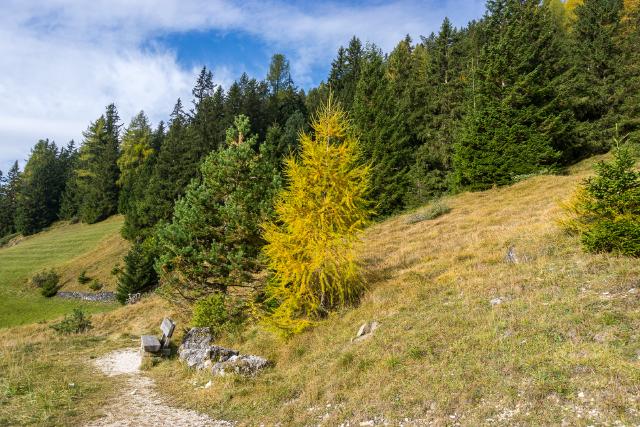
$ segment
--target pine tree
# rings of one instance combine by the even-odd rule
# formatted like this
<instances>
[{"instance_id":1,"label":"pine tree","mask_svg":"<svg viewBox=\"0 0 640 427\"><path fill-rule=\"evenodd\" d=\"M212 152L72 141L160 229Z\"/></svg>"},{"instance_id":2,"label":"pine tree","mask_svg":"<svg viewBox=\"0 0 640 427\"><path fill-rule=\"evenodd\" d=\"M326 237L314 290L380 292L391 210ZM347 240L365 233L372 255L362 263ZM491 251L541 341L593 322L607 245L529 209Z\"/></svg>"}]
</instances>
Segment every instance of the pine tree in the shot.
<instances>
[{"instance_id":1,"label":"pine tree","mask_svg":"<svg viewBox=\"0 0 640 427\"><path fill-rule=\"evenodd\" d=\"M548 9L534 0L490 0L483 28L485 42L480 53L478 73L473 82L473 92L468 103L462 131L455 148L454 164L458 186L472 189L483 189L495 184L501 185L511 183L519 176L554 167L565 159L575 158L576 140L573 132L574 120L561 94L560 79L564 72L562 30Z\"/></svg>"},{"instance_id":2,"label":"pine tree","mask_svg":"<svg viewBox=\"0 0 640 427\"><path fill-rule=\"evenodd\" d=\"M453 147L463 114L465 90L465 74L468 57L466 50L472 47L470 43L470 30L459 31L454 28L448 18L444 19L438 35L433 34L428 38L424 38L414 51L414 71L412 79L415 102L409 113L411 122L411 128L415 130L421 145L416 152L416 161L410 171L411 186L405 199L406 204L412 206L419 205L450 190L450 175L452 171L452 159Z\"/></svg>"},{"instance_id":3,"label":"pine tree","mask_svg":"<svg viewBox=\"0 0 640 427\"><path fill-rule=\"evenodd\" d=\"M345 113L330 100L319 112L312 124L313 135L303 134L300 139L301 149L300 160L292 157L287 160L285 172L290 185L280 193L275 206L277 221L265 223L264 239L268 242L264 249L273 276L267 288L267 296L276 307L268 316L269 323L285 334L298 332L309 325L311 321L332 309L354 301L359 296L362 286L355 260L355 245L370 213L370 206L365 196L368 190L369 168L360 164L358 140L354 137Z\"/></svg>"},{"instance_id":4,"label":"pine tree","mask_svg":"<svg viewBox=\"0 0 640 427\"><path fill-rule=\"evenodd\" d=\"M245 116L237 116L234 127L228 130L225 148L210 154L201 165L201 180L194 180L189 186L185 195L176 203L172 222L158 231L158 241L161 254L158 264L164 290L173 302L190 304L207 295L216 292L226 292L229 287L252 287L253 275L259 267L257 256L264 242L261 236L260 223L269 218L272 207L272 199L279 186L278 176L252 147L256 145L255 136L249 136L249 119Z\"/></svg>"},{"instance_id":5,"label":"pine tree","mask_svg":"<svg viewBox=\"0 0 640 427\"><path fill-rule=\"evenodd\" d=\"M77 172L77 184L81 199L79 207L79 215L82 222L93 223L100 221L117 212L118 206L118 189L117 182L119 178L119 169L117 163L119 155L119 118L115 106L112 104L107 107L106 113L91 124L84 134L84 141L80 149L79 160L79 166Z\"/></svg>"}]
</instances>

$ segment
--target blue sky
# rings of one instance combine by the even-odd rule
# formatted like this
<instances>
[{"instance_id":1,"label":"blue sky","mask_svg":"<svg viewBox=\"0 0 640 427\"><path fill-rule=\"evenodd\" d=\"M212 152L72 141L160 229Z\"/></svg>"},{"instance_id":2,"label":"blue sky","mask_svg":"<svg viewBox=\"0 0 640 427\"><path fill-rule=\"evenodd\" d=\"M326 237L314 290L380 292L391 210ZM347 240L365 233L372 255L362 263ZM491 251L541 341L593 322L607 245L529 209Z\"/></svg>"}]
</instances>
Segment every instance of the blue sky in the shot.
<instances>
[{"instance_id":1,"label":"blue sky","mask_svg":"<svg viewBox=\"0 0 640 427\"><path fill-rule=\"evenodd\" d=\"M484 0L306 1L150 0L3 0L0 18L0 170L5 170L16 158L23 165L31 147L39 138L50 138L63 145L72 138L79 142L90 121L98 117L108 103L115 102L125 123L140 110L144 110L154 123L166 118L177 98L188 101L197 71L204 65L213 70L216 82L226 87L243 72L258 78L265 76L272 53L283 53L290 59L293 79L299 87L310 88L324 79L337 49L355 35L388 51L407 33L416 38L436 30L446 15L459 27L484 13Z\"/></svg>"}]
</instances>

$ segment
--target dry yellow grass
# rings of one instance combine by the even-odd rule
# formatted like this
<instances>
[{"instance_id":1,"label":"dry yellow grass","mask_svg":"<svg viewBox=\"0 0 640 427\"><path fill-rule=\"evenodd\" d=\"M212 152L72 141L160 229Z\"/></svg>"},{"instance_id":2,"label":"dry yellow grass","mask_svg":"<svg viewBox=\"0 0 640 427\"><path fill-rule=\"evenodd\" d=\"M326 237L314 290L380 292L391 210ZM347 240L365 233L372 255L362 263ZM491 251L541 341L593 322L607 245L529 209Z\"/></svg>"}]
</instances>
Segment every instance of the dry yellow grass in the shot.
<instances>
[{"instance_id":1,"label":"dry yellow grass","mask_svg":"<svg viewBox=\"0 0 640 427\"><path fill-rule=\"evenodd\" d=\"M174 402L208 413L217 418L238 420L240 424L327 425L383 419L394 425L407 418L410 424L461 425L539 425L640 424L640 264L634 259L582 253L577 238L566 234L555 225L561 212L557 202L568 199L578 182L591 172L592 159L573 168L567 176L538 176L507 188L458 195L445 201L452 211L435 219L411 224L408 213L373 226L365 234L361 256L370 288L358 306L333 315L311 330L285 342L257 327L251 327L240 336L226 336L219 343L271 358L276 365L255 378L216 378L211 389L198 388L211 379L210 374L189 372L174 359L163 362L147 371ZM125 345L143 332L157 332L157 323L172 310L155 297L140 304L93 317L97 327L86 339L105 338L95 344L100 351ZM372 337L357 343L350 341L362 322L375 319L382 324ZM508 246L513 246L520 262L513 265L504 261ZM180 317L177 341L187 320ZM15 351L23 352L29 344L25 341ZM499 297L501 304L489 303Z\"/></svg>"},{"instance_id":2,"label":"dry yellow grass","mask_svg":"<svg viewBox=\"0 0 640 427\"><path fill-rule=\"evenodd\" d=\"M181 403L223 418L236 419L249 426L257 423L295 425L352 423L377 418L396 423L407 418L414 423L480 425L484 424L581 425L620 422L631 425L640 422L639 303L635 289L640 289L640 267L637 260L582 253L577 239L562 232L554 223L561 213L558 202L569 197L580 180L590 173L594 158L573 168L568 176L539 176L507 188L458 195L445 201L453 211L434 220L408 224L409 213L371 227L366 234L362 252L370 289L357 308L332 316L316 328L285 343L255 327L240 338L229 338L222 343L273 358L276 367L254 379L217 379L209 390L196 389L192 382L205 383L209 375L188 373L175 362L164 363L150 371L161 385ZM370 319L382 323L372 338L355 344L350 341L361 323ZM505 263L507 248L513 245L521 263ZM493 298L501 298L501 304L490 305Z\"/></svg>"},{"instance_id":3,"label":"dry yellow grass","mask_svg":"<svg viewBox=\"0 0 640 427\"><path fill-rule=\"evenodd\" d=\"M130 244L118 233L109 236L103 240L93 249L73 259L59 267L61 278L60 282L64 291L89 291L88 284L79 284L78 277L84 270L89 278L97 281L103 285L102 291L115 291L116 288L117 278L111 274L113 267L121 263L129 248Z\"/></svg>"}]
</instances>

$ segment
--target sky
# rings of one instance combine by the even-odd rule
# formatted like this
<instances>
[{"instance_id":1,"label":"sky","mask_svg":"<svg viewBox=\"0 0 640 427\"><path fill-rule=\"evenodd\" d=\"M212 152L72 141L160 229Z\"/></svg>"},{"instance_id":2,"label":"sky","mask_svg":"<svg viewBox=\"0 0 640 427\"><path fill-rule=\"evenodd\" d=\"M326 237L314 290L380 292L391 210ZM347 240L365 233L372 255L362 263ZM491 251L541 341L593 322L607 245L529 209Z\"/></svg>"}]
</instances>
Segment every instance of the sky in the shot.
<instances>
[{"instance_id":1,"label":"sky","mask_svg":"<svg viewBox=\"0 0 640 427\"><path fill-rule=\"evenodd\" d=\"M167 118L178 96L188 105L197 73L204 66L212 70L217 84L227 87L244 72L255 78L265 78L270 58L275 53L283 53L290 60L293 80L299 87L307 89L326 79L331 62L339 46L346 45L354 34L364 42L373 42L388 53L407 33L415 39L437 31L444 17L449 17L458 28L483 15L484 0L329 1L223 0L0 0L0 170L6 171L16 159L23 166L31 147L40 139L48 138L63 146L73 138L78 145L89 123L101 115L106 105L114 101L125 124L140 110L144 110L154 124Z\"/></svg>"}]
</instances>

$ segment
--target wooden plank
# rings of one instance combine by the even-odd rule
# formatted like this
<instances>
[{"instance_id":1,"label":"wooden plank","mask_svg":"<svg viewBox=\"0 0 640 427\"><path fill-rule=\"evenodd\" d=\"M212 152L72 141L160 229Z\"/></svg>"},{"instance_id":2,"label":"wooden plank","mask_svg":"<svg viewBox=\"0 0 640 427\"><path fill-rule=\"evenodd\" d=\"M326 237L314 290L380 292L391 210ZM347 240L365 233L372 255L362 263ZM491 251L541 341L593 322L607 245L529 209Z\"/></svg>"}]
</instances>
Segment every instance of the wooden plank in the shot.
<instances>
[{"instance_id":1,"label":"wooden plank","mask_svg":"<svg viewBox=\"0 0 640 427\"><path fill-rule=\"evenodd\" d=\"M161 347L160 341L154 336L146 335L145 335L141 337L141 345L144 350L144 351L154 353L160 351Z\"/></svg>"},{"instance_id":2,"label":"wooden plank","mask_svg":"<svg viewBox=\"0 0 640 427\"><path fill-rule=\"evenodd\" d=\"M169 338L171 337L173 333L175 328L175 324L171 319L167 318L165 318L162 322L160 328L165 336Z\"/></svg>"}]
</instances>

